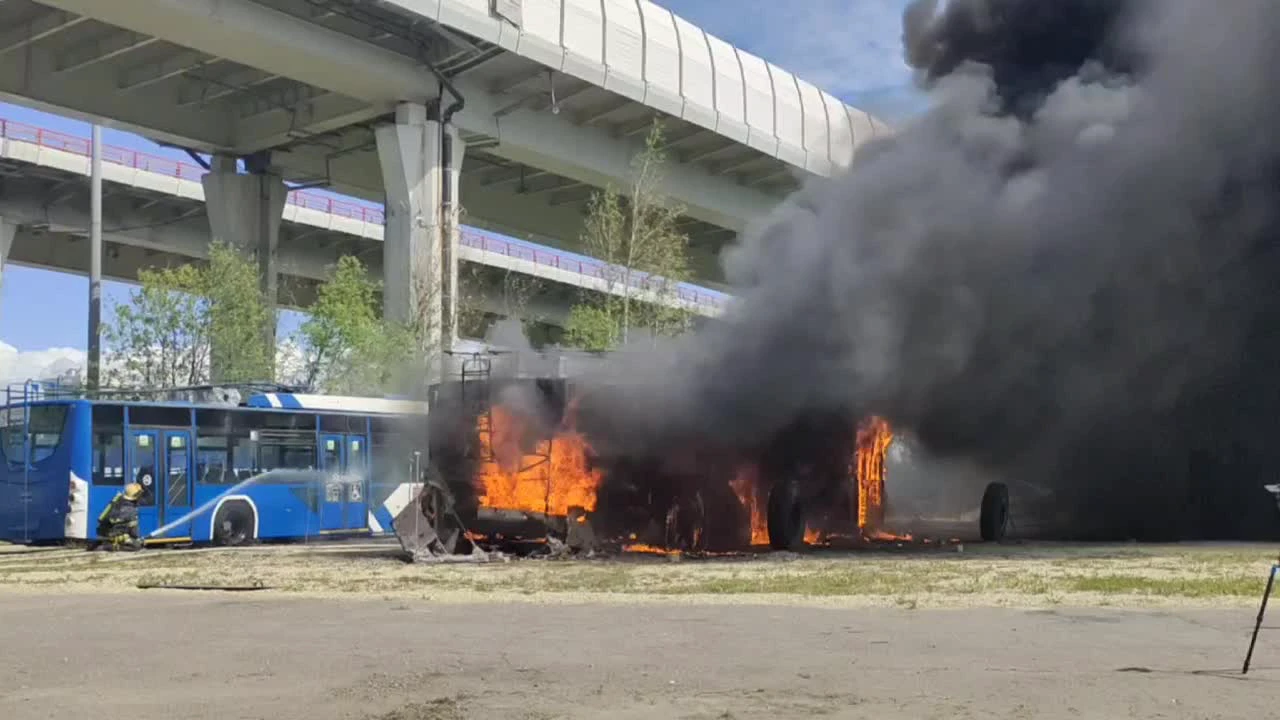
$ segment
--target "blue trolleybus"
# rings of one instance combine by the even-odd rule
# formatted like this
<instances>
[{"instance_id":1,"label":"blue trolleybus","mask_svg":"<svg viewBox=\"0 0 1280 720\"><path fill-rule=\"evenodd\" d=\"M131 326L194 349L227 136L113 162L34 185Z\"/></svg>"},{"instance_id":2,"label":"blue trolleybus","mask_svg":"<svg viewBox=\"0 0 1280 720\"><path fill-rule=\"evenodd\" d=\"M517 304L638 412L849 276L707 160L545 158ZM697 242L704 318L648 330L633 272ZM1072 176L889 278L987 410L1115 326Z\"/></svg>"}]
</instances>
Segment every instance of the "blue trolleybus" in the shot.
<instances>
[{"instance_id":1,"label":"blue trolleybus","mask_svg":"<svg viewBox=\"0 0 1280 720\"><path fill-rule=\"evenodd\" d=\"M139 482L144 488L139 510L141 536L149 543L212 543L234 545L259 540L294 540L326 536L380 535L393 533L391 518L413 499L419 487L409 468L415 450L425 455L425 402L269 392L248 393L245 401L217 402L186 394L184 400L146 401L104 395L90 399L31 381L7 392L0 414L0 540L19 543L95 542L97 517L126 483Z\"/></svg>"}]
</instances>

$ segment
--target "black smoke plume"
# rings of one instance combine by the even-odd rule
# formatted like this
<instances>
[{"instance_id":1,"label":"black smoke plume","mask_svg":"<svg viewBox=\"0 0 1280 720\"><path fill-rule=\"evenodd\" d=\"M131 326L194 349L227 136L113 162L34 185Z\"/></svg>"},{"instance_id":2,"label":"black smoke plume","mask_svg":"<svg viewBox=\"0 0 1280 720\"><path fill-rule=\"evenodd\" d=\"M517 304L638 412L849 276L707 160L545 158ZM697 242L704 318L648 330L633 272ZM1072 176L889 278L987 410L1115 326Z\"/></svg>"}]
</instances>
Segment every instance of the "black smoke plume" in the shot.
<instances>
[{"instance_id":1,"label":"black smoke plume","mask_svg":"<svg viewBox=\"0 0 1280 720\"><path fill-rule=\"evenodd\" d=\"M645 454L700 438L719 447L759 447L810 413L878 414L911 431L935 455L975 461L995 474L1052 487L1056 509L1071 508L1076 533L1144 537L1241 535L1279 526L1261 488L1280 468L1280 183L1280 5L1267 0L1125 2L1097 0L916 0L903 17L905 55L935 99L932 109L891 136L861 145L845 175L806 186L727 254L726 269L739 298L723 320L659 353L622 353L611 381L623 386L596 397L593 442L603 452Z\"/></svg>"}]
</instances>

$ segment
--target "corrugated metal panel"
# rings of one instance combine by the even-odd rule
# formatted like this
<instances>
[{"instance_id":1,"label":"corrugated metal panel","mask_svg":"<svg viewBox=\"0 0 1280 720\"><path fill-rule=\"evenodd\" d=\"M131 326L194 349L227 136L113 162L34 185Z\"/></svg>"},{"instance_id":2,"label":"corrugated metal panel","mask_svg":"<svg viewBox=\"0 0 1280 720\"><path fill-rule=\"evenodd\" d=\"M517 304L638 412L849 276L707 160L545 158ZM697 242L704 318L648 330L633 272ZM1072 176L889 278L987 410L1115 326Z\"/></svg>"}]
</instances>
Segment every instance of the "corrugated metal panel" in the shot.
<instances>
[{"instance_id":1,"label":"corrugated metal panel","mask_svg":"<svg viewBox=\"0 0 1280 720\"><path fill-rule=\"evenodd\" d=\"M398 5L410 11L429 18L433 20L438 20L440 12L440 7L442 0L393 0L394 4Z\"/></svg>"},{"instance_id":2,"label":"corrugated metal panel","mask_svg":"<svg viewBox=\"0 0 1280 720\"><path fill-rule=\"evenodd\" d=\"M644 79L644 41L640 10L635 0L603 0L604 20L604 54L607 71L605 88L640 102L644 101L645 92Z\"/></svg>"},{"instance_id":3,"label":"corrugated metal panel","mask_svg":"<svg viewBox=\"0 0 1280 720\"><path fill-rule=\"evenodd\" d=\"M589 62L603 65L603 15L601 0L564 0L563 17L564 27L562 41L567 51Z\"/></svg>"},{"instance_id":4,"label":"corrugated metal panel","mask_svg":"<svg viewBox=\"0 0 1280 720\"><path fill-rule=\"evenodd\" d=\"M754 148L771 156L776 156L778 143L775 133L775 112L772 80L765 61L740 49L736 49L743 79L746 123L748 127L748 143Z\"/></svg>"},{"instance_id":5,"label":"corrugated metal panel","mask_svg":"<svg viewBox=\"0 0 1280 720\"><path fill-rule=\"evenodd\" d=\"M771 64L767 64L767 68L772 77L773 83L775 110L775 126L774 131L779 141L778 158L804 168L806 156L804 148L804 118L799 89L794 75Z\"/></svg>"},{"instance_id":6,"label":"corrugated metal panel","mask_svg":"<svg viewBox=\"0 0 1280 720\"><path fill-rule=\"evenodd\" d=\"M523 25L522 8L522 0L493 0L493 12L498 16L519 27Z\"/></svg>"},{"instance_id":7,"label":"corrugated metal panel","mask_svg":"<svg viewBox=\"0 0 1280 720\"><path fill-rule=\"evenodd\" d=\"M745 104L742 71L734 47L723 40L712 35L706 34L715 73L715 108L722 118L726 118L745 125Z\"/></svg>"},{"instance_id":8,"label":"corrugated metal panel","mask_svg":"<svg viewBox=\"0 0 1280 720\"><path fill-rule=\"evenodd\" d=\"M644 77L646 84L645 103L674 115L680 115L683 105L681 96L680 73L681 58L679 41L671 13L667 10L644 0L637 0L641 9L644 34Z\"/></svg>"},{"instance_id":9,"label":"corrugated metal panel","mask_svg":"<svg viewBox=\"0 0 1280 720\"><path fill-rule=\"evenodd\" d=\"M851 160L854 143L846 107L842 102L824 91L822 97L827 106L827 115L829 120L831 148L830 153L831 162L835 165L842 167L847 167Z\"/></svg>"},{"instance_id":10,"label":"corrugated metal panel","mask_svg":"<svg viewBox=\"0 0 1280 720\"><path fill-rule=\"evenodd\" d=\"M802 105L804 135L803 144L807 154L806 168L814 172L821 172L816 168L830 168L829 126L824 103L820 92L817 87L797 77L797 82Z\"/></svg>"},{"instance_id":11,"label":"corrugated metal panel","mask_svg":"<svg viewBox=\"0 0 1280 720\"><path fill-rule=\"evenodd\" d=\"M853 146L854 148L874 138L876 133L869 115L863 111L850 107L846 106L846 111L852 130Z\"/></svg>"},{"instance_id":12,"label":"corrugated metal panel","mask_svg":"<svg viewBox=\"0 0 1280 720\"><path fill-rule=\"evenodd\" d=\"M426 17L438 17L441 23L514 50L523 56L695 123L819 174L829 174L832 163L847 164L854 147L873 137L893 132L886 124L838 101L795 76L735 48L648 0L501 0L495 7L494 0L387 0ZM515 13L518 4L520 29L491 10L497 6L508 19Z\"/></svg>"},{"instance_id":13,"label":"corrugated metal panel","mask_svg":"<svg viewBox=\"0 0 1280 720\"><path fill-rule=\"evenodd\" d=\"M893 131L892 127L881 121L871 116L871 119L876 137L882 137L892 135Z\"/></svg>"},{"instance_id":14,"label":"corrugated metal panel","mask_svg":"<svg viewBox=\"0 0 1280 720\"><path fill-rule=\"evenodd\" d=\"M679 16L674 16L675 24L679 35L681 56L681 88L684 101L682 118L710 129L715 130L715 107L714 84L710 52L704 32Z\"/></svg>"},{"instance_id":15,"label":"corrugated metal panel","mask_svg":"<svg viewBox=\"0 0 1280 720\"><path fill-rule=\"evenodd\" d=\"M524 0L523 15L523 25L517 52L524 56L558 70L563 68L564 49L560 42L561 34L561 0Z\"/></svg>"},{"instance_id":16,"label":"corrugated metal panel","mask_svg":"<svg viewBox=\"0 0 1280 720\"><path fill-rule=\"evenodd\" d=\"M746 111L746 121L749 127L763 131L771 135L775 134L774 105L774 93L772 80L767 66L764 60L740 49L737 51L743 77Z\"/></svg>"},{"instance_id":17,"label":"corrugated metal panel","mask_svg":"<svg viewBox=\"0 0 1280 720\"><path fill-rule=\"evenodd\" d=\"M468 33L488 42L498 43L501 32L501 21L490 13L490 0L440 0L440 22L449 26Z\"/></svg>"}]
</instances>

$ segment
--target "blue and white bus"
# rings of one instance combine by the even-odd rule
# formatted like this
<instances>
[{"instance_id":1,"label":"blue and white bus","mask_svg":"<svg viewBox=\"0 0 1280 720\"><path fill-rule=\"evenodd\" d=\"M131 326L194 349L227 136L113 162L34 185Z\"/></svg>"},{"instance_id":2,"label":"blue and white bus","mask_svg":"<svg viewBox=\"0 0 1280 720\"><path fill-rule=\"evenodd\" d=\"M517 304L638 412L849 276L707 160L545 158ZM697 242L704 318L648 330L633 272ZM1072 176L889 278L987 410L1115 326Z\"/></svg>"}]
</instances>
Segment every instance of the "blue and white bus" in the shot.
<instances>
[{"instance_id":1,"label":"blue and white bus","mask_svg":"<svg viewBox=\"0 0 1280 720\"><path fill-rule=\"evenodd\" d=\"M409 468L415 450L426 456L426 402L261 392L242 402L147 401L80 397L31 382L7 393L5 406L0 409L0 541L27 543L95 542L97 518L111 500L130 481L144 485L139 511L140 533L150 543L212 543L234 545L256 540L295 540L316 537L392 534L392 518L411 501L420 487Z\"/></svg>"}]
</instances>

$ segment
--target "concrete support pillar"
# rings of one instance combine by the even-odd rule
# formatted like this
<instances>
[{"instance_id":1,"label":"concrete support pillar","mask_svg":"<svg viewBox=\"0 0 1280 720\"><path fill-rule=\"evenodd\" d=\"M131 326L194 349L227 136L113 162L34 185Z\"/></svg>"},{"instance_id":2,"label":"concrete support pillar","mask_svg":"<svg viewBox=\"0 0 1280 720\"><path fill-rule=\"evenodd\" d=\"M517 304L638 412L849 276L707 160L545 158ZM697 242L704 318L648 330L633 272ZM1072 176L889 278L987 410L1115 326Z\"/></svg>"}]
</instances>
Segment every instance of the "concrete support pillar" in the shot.
<instances>
[{"instance_id":1,"label":"concrete support pillar","mask_svg":"<svg viewBox=\"0 0 1280 720\"><path fill-rule=\"evenodd\" d=\"M280 229L287 191L282 179L264 172L237 174L235 158L215 156L210 171L202 179L212 238L235 247L248 256L256 259L259 269L261 290L273 319L278 301L278 274L277 255ZM275 322L268 329L264 341L269 349L268 357L275 358Z\"/></svg>"},{"instance_id":2,"label":"concrete support pillar","mask_svg":"<svg viewBox=\"0 0 1280 720\"><path fill-rule=\"evenodd\" d=\"M3 288L5 268L17 227L17 224L0 215L0 289Z\"/></svg>"},{"instance_id":3,"label":"concrete support pillar","mask_svg":"<svg viewBox=\"0 0 1280 720\"><path fill-rule=\"evenodd\" d=\"M446 210L443 206L446 193L441 123L428 119L425 106L405 103L397 107L395 123L381 126L375 131L386 196L384 247L384 311L389 319L418 326L423 336L430 380L434 381L443 366L440 351L452 347L456 329L457 241L456 222L448 223L457 216L457 178L462 152L460 139L454 133L452 177L448 178L455 201Z\"/></svg>"},{"instance_id":4,"label":"concrete support pillar","mask_svg":"<svg viewBox=\"0 0 1280 720\"><path fill-rule=\"evenodd\" d=\"M448 332L448 347L452 348L458 342L457 320L461 295L458 285L459 270L460 234L461 187L460 181L466 146L456 125L449 124L444 126L444 132L449 145L449 154L445 159L449 166L450 172L444 177L449 187L445 190L442 210L445 230L444 244L446 268L448 273L448 304L445 309Z\"/></svg>"}]
</instances>

